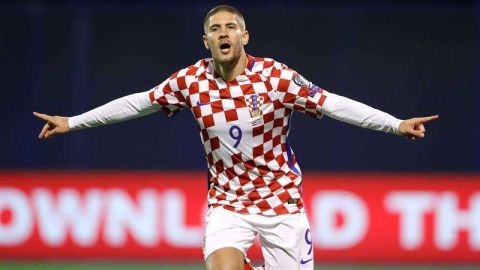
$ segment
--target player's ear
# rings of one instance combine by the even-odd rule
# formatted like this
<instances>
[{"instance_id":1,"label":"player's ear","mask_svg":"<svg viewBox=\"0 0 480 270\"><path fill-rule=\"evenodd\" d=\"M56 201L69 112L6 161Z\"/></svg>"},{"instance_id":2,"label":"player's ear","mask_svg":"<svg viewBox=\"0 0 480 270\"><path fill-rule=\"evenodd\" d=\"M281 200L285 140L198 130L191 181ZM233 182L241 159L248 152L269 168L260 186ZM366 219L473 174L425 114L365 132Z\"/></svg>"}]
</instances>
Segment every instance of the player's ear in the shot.
<instances>
[{"instance_id":1,"label":"player's ear","mask_svg":"<svg viewBox=\"0 0 480 270\"><path fill-rule=\"evenodd\" d=\"M204 45L207 50L209 50L208 40L207 39L206 35L202 35L204 36L202 37Z\"/></svg>"},{"instance_id":2,"label":"player's ear","mask_svg":"<svg viewBox=\"0 0 480 270\"><path fill-rule=\"evenodd\" d=\"M245 30L242 35L242 43L244 46L248 44L249 38L249 32Z\"/></svg>"}]
</instances>

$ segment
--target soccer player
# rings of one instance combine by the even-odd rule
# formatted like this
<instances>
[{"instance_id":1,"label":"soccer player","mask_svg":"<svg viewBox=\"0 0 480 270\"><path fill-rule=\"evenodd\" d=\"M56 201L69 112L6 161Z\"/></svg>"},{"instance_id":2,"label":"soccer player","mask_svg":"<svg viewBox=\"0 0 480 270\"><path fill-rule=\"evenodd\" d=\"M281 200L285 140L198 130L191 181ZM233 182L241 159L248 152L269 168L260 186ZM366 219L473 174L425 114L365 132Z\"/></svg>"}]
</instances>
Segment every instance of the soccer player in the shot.
<instances>
[{"instance_id":1,"label":"soccer player","mask_svg":"<svg viewBox=\"0 0 480 270\"><path fill-rule=\"evenodd\" d=\"M302 200L302 174L287 140L292 112L298 111L319 119L324 115L352 124L367 128L415 138L423 138L425 134L424 123L435 119L439 116L424 117L401 120L363 104L327 91L315 85L287 66L272 59L255 57L246 54L244 46L248 44L249 36L243 15L234 7L223 5L214 8L205 16L203 44L211 53L212 58L204 59L175 73L159 85L148 91L134 94L117 99L83 114L72 117L51 116L34 112L35 116L47 122L38 137L45 140L57 134L114 123L160 111L173 115L182 109L188 108L196 120L208 163L209 181L208 201L209 209L206 215L206 230L203 250L208 270L253 269L246 262L246 252L253 242L255 237L259 234L266 269L313 269L313 249L309 226Z\"/></svg>"}]
</instances>

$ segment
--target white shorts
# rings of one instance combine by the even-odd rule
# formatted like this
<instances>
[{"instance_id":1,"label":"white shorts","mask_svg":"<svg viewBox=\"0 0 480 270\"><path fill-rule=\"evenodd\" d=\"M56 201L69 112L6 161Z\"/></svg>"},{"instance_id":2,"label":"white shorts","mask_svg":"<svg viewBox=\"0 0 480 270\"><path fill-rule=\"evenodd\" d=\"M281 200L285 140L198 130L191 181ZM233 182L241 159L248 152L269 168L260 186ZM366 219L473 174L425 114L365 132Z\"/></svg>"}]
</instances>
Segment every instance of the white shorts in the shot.
<instances>
[{"instance_id":1,"label":"white shorts","mask_svg":"<svg viewBox=\"0 0 480 270\"><path fill-rule=\"evenodd\" d=\"M253 243L258 233L260 239L266 270L314 270L313 257L313 247L308 220L305 213L295 214L288 214L276 216L246 215L237 213L218 207L213 209L209 209L206 214L206 229L203 252L205 261L211 253L221 248L228 247L233 247L243 252L246 258L247 251Z\"/></svg>"}]
</instances>

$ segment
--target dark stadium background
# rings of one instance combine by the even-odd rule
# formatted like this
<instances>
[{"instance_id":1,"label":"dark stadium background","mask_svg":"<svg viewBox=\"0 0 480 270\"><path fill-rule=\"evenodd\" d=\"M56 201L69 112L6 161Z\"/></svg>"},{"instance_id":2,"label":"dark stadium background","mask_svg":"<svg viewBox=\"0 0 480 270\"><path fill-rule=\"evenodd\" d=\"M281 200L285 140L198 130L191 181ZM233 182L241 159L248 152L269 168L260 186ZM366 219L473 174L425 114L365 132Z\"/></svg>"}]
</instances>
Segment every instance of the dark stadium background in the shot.
<instances>
[{"instance_id":1,"label":"dark stadium background","mask_svg":"<svg viewBox=\"0 0 480 270\"><path fill-rule=\"evenodd\" d=\"M250 36L247 53L256 56L273 58L286 64L317 85L330 91L362 102L401 118L439 114L440 120L427 124L427 137L422 140L411 141L400 137L351 126L328 118L318 121L299 113L294 114L289 140L303 171L329 172L446 173L479 173L480 166L480 2L474 1L364 1L168 1L0 1L0 118L1 122L0 169L4 171L69 170L77 171L92 170L202 171L207 168L203 148L191 113L186 109L170 119L162 112L116 125L77 132L45 141L36 139L43 123L32 116L32 111L65 116L77 115L119 97L150 89L178 70L210 55L201 42L204 16L213 6L224 3L234 5L244 13ZM4 264L9 269L29 269L36 265ZM60 265L50 269L70 269L71 265ZM124 267L115 266L111 269L145 269Z\"/></svg>"},{"instance_id":2,"label":"dark stadium background","mask_svg":"<svg viewBox=\"0 0 480 270\"><path fill-rule=\"evenodd\" d=\"M388 112L399 118L439 114L441 120L427 125L427 139L413 142L398 137L353 127L327 118L317 121L299 113L295 114L291 130L290 141L303 170L334 171L480 171L479 87L480 83L480 8L477 2L451 1L390 1L379 3L375 1L324 2L306 1L263 1L259 3L232 2L244 13L251 39L246 52L255 56L270 57L285 63L321 87ZM186 2L126 1L8 1L0 3L0 71L2 82L0 117L2 124L0 167L6 169L125 169L171 170L182 169L202 170L206 168L203 150L191 113L186 109L171 119L160 113L125 123L76 133L40 143L36 137L43 124L31 115L32 111L68 116L75 115L130 93L148 90L161 82L172 73L210 55L201 42L203 16L217 1Z\"/></svg>"}]
</instances>

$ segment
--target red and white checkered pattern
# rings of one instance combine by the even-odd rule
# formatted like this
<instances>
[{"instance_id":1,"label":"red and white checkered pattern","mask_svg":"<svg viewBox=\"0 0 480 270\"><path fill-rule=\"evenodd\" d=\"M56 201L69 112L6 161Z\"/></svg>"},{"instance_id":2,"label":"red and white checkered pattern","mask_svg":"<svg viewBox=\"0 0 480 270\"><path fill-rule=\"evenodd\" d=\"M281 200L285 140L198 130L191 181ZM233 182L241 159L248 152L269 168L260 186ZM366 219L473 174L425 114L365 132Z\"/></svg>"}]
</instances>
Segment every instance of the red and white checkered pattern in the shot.
<instances>
[{"instance_id":1,"label":"red and white checkered pattern","mask_svg":"<svg viewBox=\"0 0 480 270\"><path fill-rule=\"evenodd\" d=\"M328 92L317 87L286 66L271 59L248 57L248 64L243 73L230 82L226 82L214 71L212 59L204 59L174 74L150 92L150 101L158 103L169 116L184 108L189 108L196 119L205 150L209 168L210 184L208 200L210 207L222 207L228 210L246 214L278 215L303 212L303 204L301 198L301 172L287 140L291 115L293 111L299 111L320 119L322 115L322 106Z\"/></svg>"}]
</instances>

